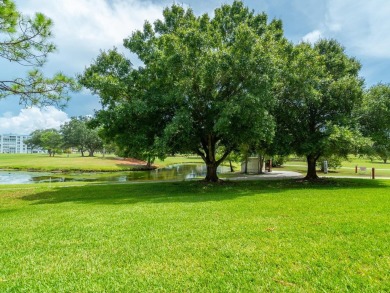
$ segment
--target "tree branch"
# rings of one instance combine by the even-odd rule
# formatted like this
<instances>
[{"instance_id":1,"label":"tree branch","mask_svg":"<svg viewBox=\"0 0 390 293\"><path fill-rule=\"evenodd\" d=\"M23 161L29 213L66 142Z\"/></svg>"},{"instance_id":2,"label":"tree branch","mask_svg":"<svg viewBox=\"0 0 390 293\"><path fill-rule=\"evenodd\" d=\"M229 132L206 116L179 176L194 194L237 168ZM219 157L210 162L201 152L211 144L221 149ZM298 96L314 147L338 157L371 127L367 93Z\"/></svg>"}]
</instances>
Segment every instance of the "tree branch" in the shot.
<instances>
[{"instance_id":1,"label":"tree branch","mask_svg":"<svg viewBox=\"0 0 390 293\"><path fill-rule=\"evenodd\" d=\"M222 163L231 152L233 150L228 149L230 150L225 151L225 152L221 158L216 162L218 166Z\"/></svg>"}]
</instances>

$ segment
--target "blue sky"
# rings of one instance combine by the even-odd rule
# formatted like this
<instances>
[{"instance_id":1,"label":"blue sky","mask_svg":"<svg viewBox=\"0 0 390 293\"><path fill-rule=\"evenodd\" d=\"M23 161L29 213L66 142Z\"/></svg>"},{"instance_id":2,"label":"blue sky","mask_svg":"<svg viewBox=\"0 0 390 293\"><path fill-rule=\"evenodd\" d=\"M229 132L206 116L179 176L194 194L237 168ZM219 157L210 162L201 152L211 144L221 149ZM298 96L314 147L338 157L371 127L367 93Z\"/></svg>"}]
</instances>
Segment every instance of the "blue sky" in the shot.
<instances>
[{"instance_id":1,"label":"blue sky","mask_svg":"<svg viewBox=\"0 0 390 293\"><path fill-rule=\"evenodd\" d=\"M380 82L390 83L390 36L390 2L386 0L373 0L369 1L355 0L266 0L262 1L246 0L245 5L258 12L266 12L270 19L277 18L283 21L285 36L296 44L303 40L313 42L320 38L335 38L345 47L348 55L356 57L363 65L361 76L366 80L366 88ZM35 12L42 12L54 21L54 33L58 51L49 57L49 61L43 69L47 76L59 71L71 76L81 73L99 53L100 49L108 49L114 46L125 52L121 44L123 39L130 35L132 31L141 28L145 20L153 21L161 16L163 7L171 5L174 1L156 0L151 1L143 0L16 0L17 8L24 13L31 15ZM17 97L9 97L0 101L0 133L10 132L27 134L36 129L52 127L57 127L72 116L93 114L95 109L99 109L99 99L85 90L74 95L67 108L63 111L54 108L42 109L23 109ZM232 1L208 0L210 1L183 0L176 2L193 9L198 14L207 13L212 14L214 9L224 3L231 3ZM0 60L0 79L10 78L23 75L26 69L11 63Z\"/></svg>"}]
</instances>

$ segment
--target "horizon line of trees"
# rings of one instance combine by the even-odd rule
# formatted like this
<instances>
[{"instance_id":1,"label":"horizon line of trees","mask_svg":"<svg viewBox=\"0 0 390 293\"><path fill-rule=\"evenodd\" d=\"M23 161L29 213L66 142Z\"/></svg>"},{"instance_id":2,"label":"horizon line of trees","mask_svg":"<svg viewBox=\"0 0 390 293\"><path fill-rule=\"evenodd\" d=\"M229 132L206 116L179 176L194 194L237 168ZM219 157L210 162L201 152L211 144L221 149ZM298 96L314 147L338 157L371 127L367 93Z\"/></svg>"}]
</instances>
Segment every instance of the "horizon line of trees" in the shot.
<instances>
[{"instance_id":1,"label":"horizon line of trees","mask_svg":"<svg viewBox=\"0 0 390 293\"><path fill-rule=\"evenodd\" d=\"M30 135L31 137L24 142L32 149L38 148L46 150L50 156L54 156L56 154L65 152L70 153L74 149L80 152L84 158L86 152L88 152L88 156L92 157L97 150L104 153L107 149L110 153L113 148L103 143L103 141L99 135L99 129L92 129L88 127L88 122L89 118L85 117L72 117L70 121L60 126L60 131L53 128L47 129L40 129L33 131Z\"/></svg>"}]
</instances>

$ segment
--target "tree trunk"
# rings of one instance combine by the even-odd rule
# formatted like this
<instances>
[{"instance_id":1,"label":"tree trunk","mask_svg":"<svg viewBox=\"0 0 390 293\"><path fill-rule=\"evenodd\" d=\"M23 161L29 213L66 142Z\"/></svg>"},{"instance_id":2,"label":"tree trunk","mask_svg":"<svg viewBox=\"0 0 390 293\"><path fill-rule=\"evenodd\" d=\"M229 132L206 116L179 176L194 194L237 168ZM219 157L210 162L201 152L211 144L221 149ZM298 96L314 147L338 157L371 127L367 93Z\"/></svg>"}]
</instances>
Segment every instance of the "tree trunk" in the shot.
<instances>
[{"instance_id":1,"label":"tree trunk","mask_svg":"<svg viewBox=\"0 0 390 293\"><path fill-rule=\"evenodd\" d=\"M244 169L244 174L247 174L248 172L248 157L245 158Z\"/></svg>"},{"instance_id":2,"label":"tree trunk","mask_svg":"<svg viewBox=\"0 0 390 293\"><path fill-rule=\"evenodd\" d=\"M210 182L218 182L219 179L217 175L217 171L218 165L217 166L216 162L214 162L206 164L207 169L207 173L206 176L205 181Z\"/></svg>"},{"instance_id":3,"label":"tree trunk","mask_svg":"<svg viewBox=\"0 0 390 293\"><path fill-rule=\"evenodd\" d=\"M307 173L304 179L307 180L315 180L319 178L316 173L316 162L319 156L317 156L310 154L311 155L307 155L307 164L308 168L307 169Z\"/></svg>"},{"instance_id":4,"label":"tree trunk","mask_svg":"<svg viewBox=\"0 0 390 293\"><path fill-rule=\"evenodd\" d=\"M146 165L148 169L151 169L151 161L149 156L148 155L147 164L148 165Z\"/></svg>"},{"instance_id":5,"label":"tree trunk","mask_svg":"<svg viewBox=\"0 0 390 293\"><path fill-rule=\"evenodd\" d=\"M234 168L233 167L232 162L233 161L229 160L230 170L232 172L234 172Z\"/></svg>"},{"instance_id":6,"label":"tree trunk","mask_svg":"<svg viewBox=\"0 0 390 293\"><path fill-rule=\"evenodd\" d=\"M214 135L210 134L201 139L202 148L195 149L196 153L201 156L203 160L206 165L207 171L204 181L209 182L218 182L219 180L217 173L217 169L220 164L225 160L232 150L230 149L226 150L220 159L216 160L216 147L218 140Z\"/></svg>"},{"instance_id":7,"label":"tree trunk","mask_svg":"<svg viewBox=\"0 0 390 293\"><path fill-rule=\"evenodd\" d=\"M89 157L93 157L94 156L94 152L90 151L89 152Z\"/></svg>"},{"instance_id":8,"label":"tree trunk","mask_svg":"<svg viewBox=\"0 0 390 293\"><path fill-rule=\"evenodd\" d=\"M383 160L385 165L386 163L387 165L387 158L385 158Z\"/></svg>"},{"instance_id":9,"label":"tree trunk","mask_svg":"<svg viewBox=\"0 0 390 293\"><path fill-rule=\"evenodd\" d=\"M259 174L263 174L264 173L263 170L265 156L264 156L260 154L259 153L258 160L259 160L258 165L259 163L258 168L258 172Z\"/></svg>"}]
</instances>

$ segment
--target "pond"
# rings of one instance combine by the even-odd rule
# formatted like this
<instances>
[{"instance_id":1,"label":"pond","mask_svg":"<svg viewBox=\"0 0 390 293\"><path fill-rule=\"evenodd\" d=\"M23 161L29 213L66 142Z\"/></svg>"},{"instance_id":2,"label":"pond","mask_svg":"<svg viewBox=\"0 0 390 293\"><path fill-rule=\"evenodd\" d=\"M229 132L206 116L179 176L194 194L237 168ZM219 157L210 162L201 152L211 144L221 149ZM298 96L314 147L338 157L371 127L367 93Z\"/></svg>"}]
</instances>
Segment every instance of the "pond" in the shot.
<instances>
[{"instance_id":1,"label":"pond","mask_svg":"<svg viewBox=\"0 0 390 293\"><path fill-rule=\"evenodd\" d=\"M117 182L140 181L167 180L188 180L198 178L204 178L206 174L206 166L201 164L177 164L163 168L147 171L110 172L99 172L79 173L75 172L71 173L30 172L22 171L0 171L0 184L25 184L49 182L70 182L74 181L89 182ZM230 168L221 165L218 169L219 174L230 172Z\"/></svg>"}]
</instances>

